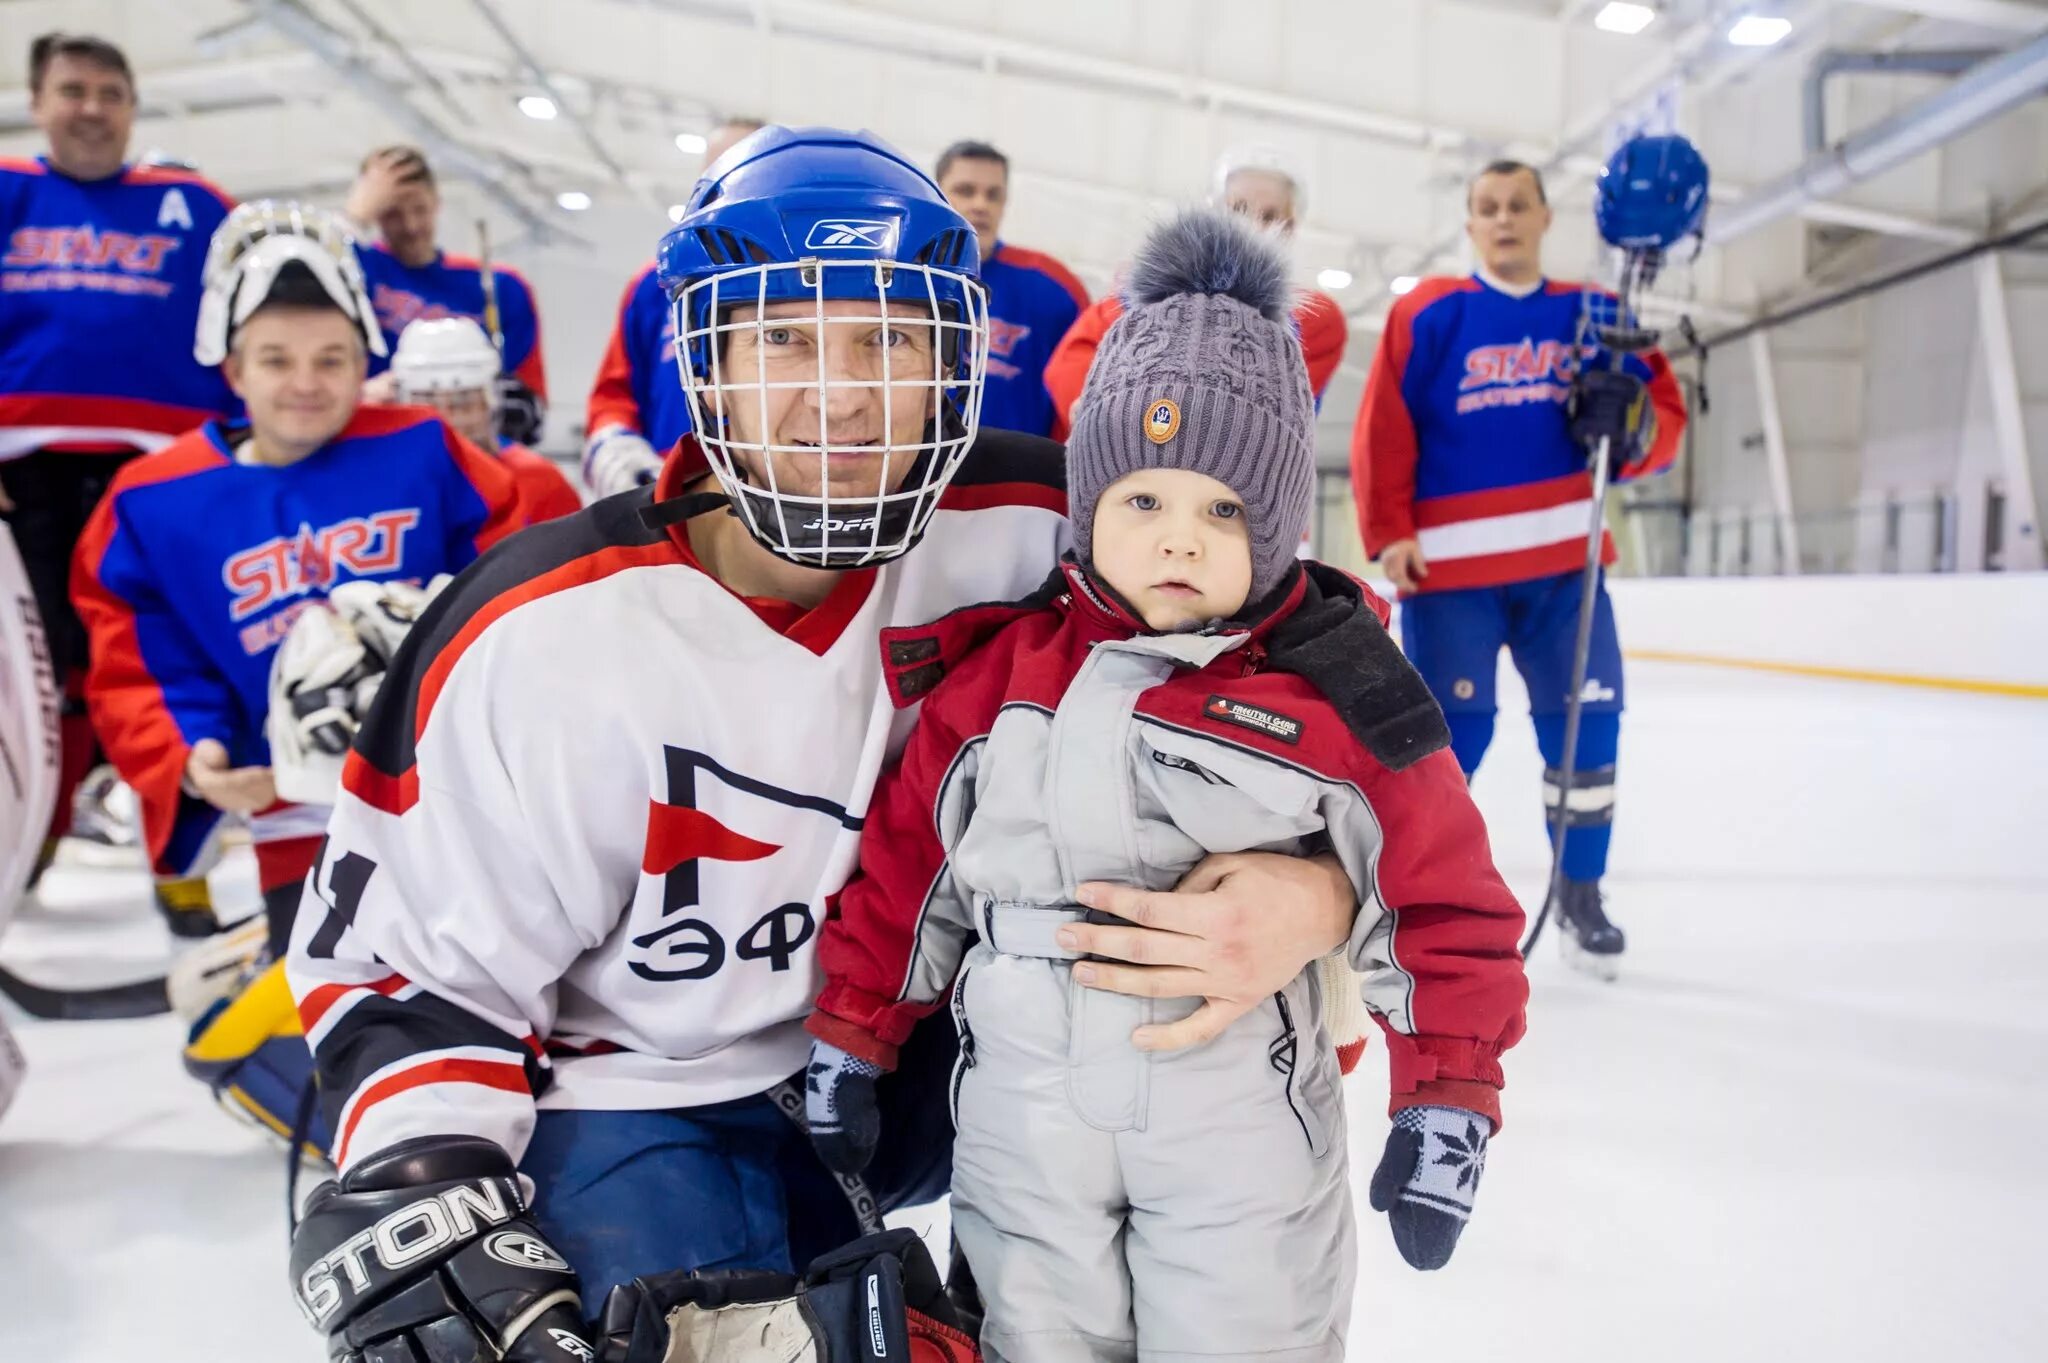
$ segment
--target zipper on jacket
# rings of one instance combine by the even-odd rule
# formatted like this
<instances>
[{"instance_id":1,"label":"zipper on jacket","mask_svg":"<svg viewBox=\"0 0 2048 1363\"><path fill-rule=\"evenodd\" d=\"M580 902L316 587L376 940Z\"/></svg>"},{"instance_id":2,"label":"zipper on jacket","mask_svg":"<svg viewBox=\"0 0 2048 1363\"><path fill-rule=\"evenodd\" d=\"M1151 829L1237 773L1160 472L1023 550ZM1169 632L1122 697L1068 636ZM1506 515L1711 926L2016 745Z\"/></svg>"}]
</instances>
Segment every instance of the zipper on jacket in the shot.
<instances>
[{"instance_id":1,"label":"zipper on jacket","mask_svg":"<svg viewBox=\"0 0 2048 1363\"><path fill-rule=\"evenodd\" d=\"M1249 643L1241 650L1243 657L1242 676L1249 677L1261 668L1267 656L1264 648L1259 643Z\"/></svg>"}]
</instances>

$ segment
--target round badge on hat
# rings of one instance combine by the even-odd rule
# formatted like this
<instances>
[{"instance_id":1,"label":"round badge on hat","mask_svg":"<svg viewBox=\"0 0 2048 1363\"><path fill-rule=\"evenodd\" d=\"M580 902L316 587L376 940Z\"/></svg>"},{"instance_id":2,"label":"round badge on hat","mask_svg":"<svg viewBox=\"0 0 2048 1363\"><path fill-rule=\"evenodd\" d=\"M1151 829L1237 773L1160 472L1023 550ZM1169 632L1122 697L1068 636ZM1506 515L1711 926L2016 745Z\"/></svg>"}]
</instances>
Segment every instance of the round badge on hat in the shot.
<instances>
[{"instance_id":1,"label":"round badge on hat","mask_svg":"<svg viewBox=\"0 0 2048 1363\"><path fill-rule=\"evenodd\" d=\"M1145 426L1146 437L1156 444L1165 444L1177 433L1182 418L1177 404L1170 399L1160 398L1148 405Z\"/></svg>"}]
</instances>

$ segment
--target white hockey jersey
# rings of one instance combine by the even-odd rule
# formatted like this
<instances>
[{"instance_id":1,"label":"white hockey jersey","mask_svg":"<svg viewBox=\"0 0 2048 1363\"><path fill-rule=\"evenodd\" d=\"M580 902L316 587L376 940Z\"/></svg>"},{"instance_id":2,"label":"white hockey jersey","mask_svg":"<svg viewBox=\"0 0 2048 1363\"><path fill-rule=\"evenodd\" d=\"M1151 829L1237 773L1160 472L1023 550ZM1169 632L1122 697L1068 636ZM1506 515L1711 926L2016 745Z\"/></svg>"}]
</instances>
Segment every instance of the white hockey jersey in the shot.
<instances>
[{"instance_id":1,"label":"white hockey jersey","mask_svg":"<svg viewBox=\"0 0 2048 1363\"><path fill-rule=\"evenodd\" d=\"M475 1133L523 1155L537 1107L651 1109L708 1104L762 1092L803 1068L809 1044L802 1026L821 981L814 959L819 925L857 863L859 832L880 769L906 738L910 715L893 708L881 680L880 629L931 620L964 604L1021 597L1042 583L1069 539L1057 445L993 431L980 437L917 548L898 562L845 576L826 600L782 634L694 563L680 534L646 526L647 492L628 494L516 535L457 579L413 631L347 764L343 794L299 913L286 970L318 1065L339 1167L412 1135ZM681 480L675 459L657 497Z\"/></svg>"}]
</instances>

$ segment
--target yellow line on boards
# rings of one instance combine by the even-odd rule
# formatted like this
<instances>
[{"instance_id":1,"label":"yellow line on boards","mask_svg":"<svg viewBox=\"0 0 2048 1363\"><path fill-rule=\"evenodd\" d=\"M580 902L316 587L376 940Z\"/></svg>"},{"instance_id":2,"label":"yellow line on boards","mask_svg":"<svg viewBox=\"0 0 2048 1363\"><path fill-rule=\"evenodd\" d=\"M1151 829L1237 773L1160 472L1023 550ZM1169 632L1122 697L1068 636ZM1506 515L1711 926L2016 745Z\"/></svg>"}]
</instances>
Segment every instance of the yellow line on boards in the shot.
<instances>
[{"instance_id":1,"label":"yellow line on boards","mask_svg":"<svg viewBox=\"0 0 2048 1363\"><path fill-rule=\"evenodd\" d=\"M1631 659L1716 666L1799 676L1865 682L2021 698L2048 700L2048 684L2023 683L1939 676L1748 659L1656 649L1628 649L1624 655Z\"/></svg>"}]
</instances>

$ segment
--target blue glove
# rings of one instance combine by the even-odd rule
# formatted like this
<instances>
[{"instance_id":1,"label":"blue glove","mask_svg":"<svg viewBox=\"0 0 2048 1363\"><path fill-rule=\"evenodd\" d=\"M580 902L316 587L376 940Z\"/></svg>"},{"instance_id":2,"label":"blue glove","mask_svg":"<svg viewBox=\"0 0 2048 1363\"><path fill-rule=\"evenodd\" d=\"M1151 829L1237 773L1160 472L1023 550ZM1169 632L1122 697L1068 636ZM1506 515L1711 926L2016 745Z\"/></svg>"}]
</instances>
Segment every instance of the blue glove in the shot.
<instances>
[{"instance_id":1,"label":"blue glove","mask_svg":"<svg viewBox=\"0 0 2048 1363\"><path fill-rule=\"evenodd\" d=\"M1483 1116L1455 1107L1421 1106L1401 1110L1395 1116L1383 1157L1370 1184L1369 1201L1374 1210L1388 1213L1394 1240L1404 1259L1417 1270L1435 1270L1448 1262L1469 1215L1483 1170L1491 1121Z\"/></svg>"},{"instance_id":2,"label":"blue glove","mask_svg":"<svg viewBox=\"0 0 2048 1363\"><path fill-rule=\"evenodd\" d=\"M1567 411L1571 436L1591 455L1602 437L1610 440L1610 457L1615 467L1640 457L1654 440L1656 427L1655 415L1644 381L1626 372L1597 366L1583 371L1575 379Z\"/></svg>"},{"instance_id":3,"label":"blue glove","mask_svg":"<svg viewBox=\"0 0 2048 1363\"><path fill-rule=\"evenodd\" d=\"M883 1071L882 1067L821 1040L814 1040L805 1078L805 1108L810 1137L824 1164L838 1174L858 1174L870 1163L881 1135L875 1083Z\"/></svg>"}]
</instances>

